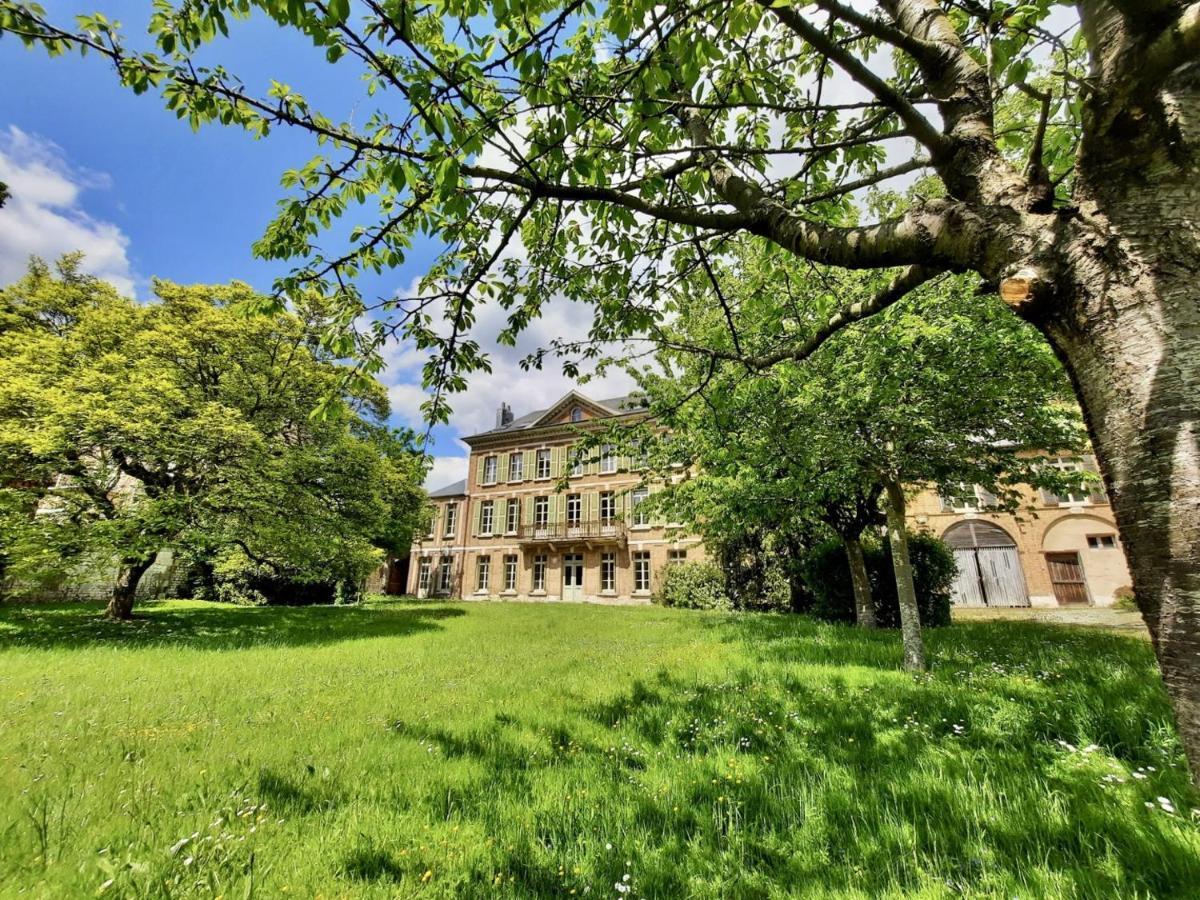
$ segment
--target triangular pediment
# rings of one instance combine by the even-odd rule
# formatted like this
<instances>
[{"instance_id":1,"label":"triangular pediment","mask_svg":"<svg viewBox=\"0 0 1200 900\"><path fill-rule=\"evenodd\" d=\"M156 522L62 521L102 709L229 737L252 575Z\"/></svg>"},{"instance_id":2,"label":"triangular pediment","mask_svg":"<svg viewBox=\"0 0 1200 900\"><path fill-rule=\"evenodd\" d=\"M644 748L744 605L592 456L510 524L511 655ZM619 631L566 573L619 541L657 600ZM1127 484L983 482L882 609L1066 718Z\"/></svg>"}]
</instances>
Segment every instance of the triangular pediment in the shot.
<instances>
[{"instance_id":1,"label":"triangular pediment","mask_svg":"<svg viewBox=\"0 0 1200 900\"><path fill-rule=\"evenodd\" d=\"M609 408L583 395L575 390L571 390L542 413L529 427L534 427L557 424L570 424L572 420L572 412L578 408L582 417L581 421L587 421L591 419L612 417L617 411Z\"/></svg>"}]
</instances>

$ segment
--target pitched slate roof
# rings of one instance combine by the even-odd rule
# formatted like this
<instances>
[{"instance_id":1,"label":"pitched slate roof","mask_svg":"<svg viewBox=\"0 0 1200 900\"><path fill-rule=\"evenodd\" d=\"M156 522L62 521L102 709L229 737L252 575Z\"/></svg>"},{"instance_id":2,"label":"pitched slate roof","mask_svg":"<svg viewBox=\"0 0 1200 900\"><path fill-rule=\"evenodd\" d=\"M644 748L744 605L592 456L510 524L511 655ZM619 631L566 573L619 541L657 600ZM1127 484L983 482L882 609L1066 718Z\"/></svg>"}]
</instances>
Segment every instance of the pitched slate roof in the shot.
<instances>
[{"instance_id":1,"label":"pitched slate roof","mask_svg":"<svg viewBox=\"0 0 1200 900\"><path fill-rule=\"evenodd\" d=\"M470 438L495 435L527 429L534 426L550 411L561 404L566 398L574 394L584 401L603 407L611 411L614 416L629 414L647 408L643 394L634 393L597 401L580 394L573 390L550 406L522 415L506 425L471 435Z\"/></svg>"},{"instance_id":2,"label":"pitched slate roof","mask_svg":"<svg viewBox=\"0 0 1200 900\"><path fill-rule=\"evenodd\" d=\"M433 498L459 496L466 494L466 480L463 479L441 488L429 492L429 496Z\"/></svg>"}]
</instances>

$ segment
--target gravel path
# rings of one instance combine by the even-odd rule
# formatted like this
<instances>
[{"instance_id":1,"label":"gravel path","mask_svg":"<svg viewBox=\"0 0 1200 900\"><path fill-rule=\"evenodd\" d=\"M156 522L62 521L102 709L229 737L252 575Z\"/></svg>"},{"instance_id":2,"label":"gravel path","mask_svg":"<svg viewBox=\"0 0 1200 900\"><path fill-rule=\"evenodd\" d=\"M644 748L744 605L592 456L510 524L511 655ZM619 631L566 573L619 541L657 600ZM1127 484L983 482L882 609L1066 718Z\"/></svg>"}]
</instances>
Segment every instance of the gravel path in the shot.
<instances>
[{"instance_id":1,"label":"gravel path","mask_svg":"<svg viewBox=\"0 0 1200 900\"><path fill-rule=\"evenodd\" d=\"M1009 620L1027 620L1055 624L1081 626L1113 630L1148 638L1148 634L1139 613L1103 607L1084 607L1042 608L1032 607L1028 608L954 608L953 615L954 621Z\"/></svg>"}]
</instances>

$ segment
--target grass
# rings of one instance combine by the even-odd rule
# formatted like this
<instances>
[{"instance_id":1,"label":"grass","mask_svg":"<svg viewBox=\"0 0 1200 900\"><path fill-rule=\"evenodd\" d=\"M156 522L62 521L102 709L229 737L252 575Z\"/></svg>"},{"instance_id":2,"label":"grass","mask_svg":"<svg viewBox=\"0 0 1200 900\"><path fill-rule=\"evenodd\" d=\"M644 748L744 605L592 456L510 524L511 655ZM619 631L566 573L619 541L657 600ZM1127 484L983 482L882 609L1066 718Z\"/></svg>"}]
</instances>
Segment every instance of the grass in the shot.
<instances>
[{"instance_id":1,"label":"grass","mask_svg":"<svg viewBox=\"0 0 1200 900\"><path fill-rule=\"evenodd\" d=\"M786 617L703 614L650 608L378 602L359 608L254 609L176 602L148 606L129 626L100 621L90 606L0 606L0 895L160 897L870 897L874 896L1133 897L1195 896L1200 884L1200 822L1150 648L1137 638L1028 623L981 622L929 634L933 674L916 678L900 673L898 638Z\"/></svg>"}]
</instances>

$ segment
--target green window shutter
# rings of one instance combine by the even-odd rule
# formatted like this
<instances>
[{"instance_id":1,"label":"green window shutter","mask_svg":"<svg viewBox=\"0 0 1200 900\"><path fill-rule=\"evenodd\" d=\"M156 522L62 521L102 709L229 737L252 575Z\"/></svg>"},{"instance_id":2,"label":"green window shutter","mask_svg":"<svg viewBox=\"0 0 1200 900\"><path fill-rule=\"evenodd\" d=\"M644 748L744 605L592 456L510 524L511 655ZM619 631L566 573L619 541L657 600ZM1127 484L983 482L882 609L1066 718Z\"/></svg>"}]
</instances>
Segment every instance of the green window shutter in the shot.
<instances>
[{"instance_id":1,"label":"green window shutter","mask_svg":"<svg viewBox=\"0 0 1200 900\"><path fill-rule=\"evenodd\" d=\"M626 523L630 523L632 519L632 490L625 493L621 499L622 517Z\"/></svg>"},{"instance_id":2,"label":"green window shutter","mask_svg":"<svg viewBox=\"0 0 1200 900\"><path fill-rule=\"evenodd\" d=\"M484 464L484 456L479 456L476 460L476 482L477 486L483 486Z\"/></svg>"},{"instance_id":3,"label":"green window shutter","mask_svg":"<svg viewBox=\"0 0 1200 900\"><path fill-rule=\"evenodd\" d=\"M534 518L534 512L535 498L532 496L527 496L525 504L523 525L529 526L533 524Z\"/></svg>"},{"instance_id":4,"label":"green window shutter","mask_svg":"<svg viewBox=\"0 0 1200 900\"><path fill-rule=\"evenodd\" d=\"M566 455L566 448L560 445L551 448L551 474L553 478L558 479L564 474L564 470Z\"/></svg>"},{"instance_id":5,"label":"green window shutter","mask_svg":"<svg viewBox=\"0 0 1200 900\"><path fill-rule=\"evenodd\" d=\"M585 474L592 475L597 474L599 467L598 455L600 451L600 447L592 447L587 453L587 461L585 465Z\"/></svg>"},{"instance_id":6,"label":"green window shutter","mask_svg":"<svg viewBox=\"0 0 1200 900\"><path fill-rule=\"evenodd\" d=\"M495 502L493 526L492 531L498 534L506 532L507 519L506 516L507 511L506 507L508 501L504 498L500 498Z\"/></svg>"},{"instance_id":7,"label":"green window shutter","mask_svg":"<svg viewBox=\"0 0 1200 900\"><path fill-rule=\"evenodd\" d=\"M598 520L599 512L599 497L598 492L590 492L584 495L584 509L583 516L585 521L593 522Z\"/></svg>"},{"instance_id":8,"label":"green window shutter","mask_svg":"<svg viewBox=\"0 0 1200 900\"><path fill-rule=\"evenodd\" d=\"M523 471L523 480L529 480L535 478L535 465L536 459L534 450L528 450L524 452Z\"/></svg>"},{"instance_id":9,"label":"green window shutter","mask_svg":"<svg viewBox=\"0 0 1200 900\"><path fill-rule=\"evenodd\" d=\"M556 494L549 497L548 506L548 523L552 525L556 524L558 520L558 502L561 496Z\"/></svg>"},{"instance_id":10,"label":"green window shutter","mask_svg":"<svg viewBox=\"0 0 1200 900\"><path fill-rule=\"evenodd\" d=\"M479 535L481 531L481 525L482 503L480 502L475 505L474 525L473 534Z\"/></svg>"}]
</instances>

